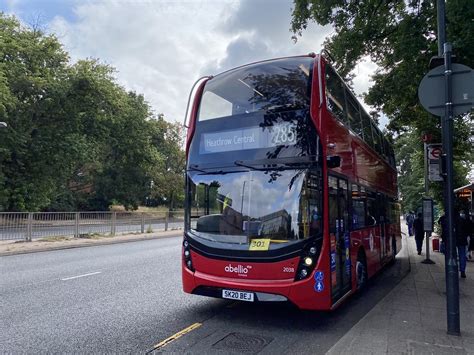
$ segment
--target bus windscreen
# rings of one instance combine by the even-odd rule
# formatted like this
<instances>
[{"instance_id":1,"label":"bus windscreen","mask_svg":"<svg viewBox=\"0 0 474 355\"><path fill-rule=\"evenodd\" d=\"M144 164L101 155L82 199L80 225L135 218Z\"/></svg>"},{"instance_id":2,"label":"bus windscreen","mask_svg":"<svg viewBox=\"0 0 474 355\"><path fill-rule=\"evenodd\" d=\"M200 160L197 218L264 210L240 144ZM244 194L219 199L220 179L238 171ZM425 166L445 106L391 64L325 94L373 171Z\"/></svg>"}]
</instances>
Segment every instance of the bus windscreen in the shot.
<instances>
[{"instance_id":1,"label":"bus windscreen","mask_svg":"<svg viewBox=\"0 0 474 355\"><path fill-rule=\"evenodd\" d=\"M284 111L291 109L303 109L309 107L312 64L314 59L310 57L296 57L277 60L250 65L223 73L213 78L207 82L202 96L198 117L198 121L202 121L242 114L248 114L259 111L272 112Z\"/></svg>"},{"instance_id":2,"label":"bus windscreen","mask_svg":"<svg viewBox=\"0 0 474 355\"><path fill-rule=\"evenodd\" d=\"M234 244L240 244L245 250L252 239L268 239L275 244L270 248L277 248L287 242L316 237L321 231L321 210L320 181L317 175L309 173L303 170L291 170L278 171L245 171L224 173L217 175L194 172L189 175L188 185L190 192L190 218L188 227L194 236L211 241Z\"/></svg>"}]
</instances>

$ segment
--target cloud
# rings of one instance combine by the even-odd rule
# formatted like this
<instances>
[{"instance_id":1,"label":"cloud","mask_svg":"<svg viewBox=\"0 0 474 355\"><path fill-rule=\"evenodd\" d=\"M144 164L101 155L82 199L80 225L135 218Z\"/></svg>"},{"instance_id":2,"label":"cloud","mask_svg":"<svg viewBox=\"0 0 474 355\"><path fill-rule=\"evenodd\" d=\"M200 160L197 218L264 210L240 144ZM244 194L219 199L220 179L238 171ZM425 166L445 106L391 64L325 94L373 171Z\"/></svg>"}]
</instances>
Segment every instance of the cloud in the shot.
<instances>
[{"instance_id":1,"label":"cloud","mask_svg":"<svg viewBox=\"0 0 474 355\"><path fill-rule=\"evenodd\" d=\"M213 58L218 58L225 53L225 40L220 34L213 31L214 25L229 6L226 2L220 2L218 8L211 3L169 3L147 2L131 3L112 1L80 3L75 7L76 21L70 22L61 17L56 17L49 25L50 30L56 34L69 52L73 60L90 57L96 57L116 68L119 83L128 89L143 93L157 113L164 113L166 118L171 121L182 121L184 114L188 92L200 73L200 69Z\"/></svg>"},{"instance_id":2,"label":"cloud","mask_svg":"<svg viewBox=\"0 0 474 355\"><path fill-rule=\"evenodd\" d=\"M330 26L322 27L311 23L295 44L291 38L290 26L292 0L231 0L159 1L143 0L134 2L127 0L80 1L76 0L49 0L34 2L35 6L31 6L31 1L19 0L8 0L8 9L26 20L41 12L48 21L48 31L57 35L74 61L85 58L98 58L103 62L117 68L117 81L127 89L143 94L156 113L164 113L166 120L182 122L189 92L195 80L203 75L215 74L240 65L271 58L319 52L325 37L333 31ZM361 74L354 81L357 94L365 91L369 84L368 78L362 79L366 73L371 71L370 66L361 66Z\"/></svg>"},{"instance_id":3,"label":"cloud","mask_svg":"<svg viewBox=\"0 0 474 355\"><path fill-rule=\"evenodd\" d=\"M238 3L229 1L169 2L145 2L132 3L121 1L108 1L77 3L74 8L75 22L58 15L49 24L50 30L58 35L73 59L96 57L116 68L118 80L124 87L144 94L156 113L163 113L169 121L182 121L189 91L194 81L200 76L206 74L215 74L233 67L260 60L317 51L329 30L318 26L311 27L300 41L294 45L289 31L292 1L281 0L275 1L245 0Z\"/></svg>"},{"instance_id":4,"label":"cloud","mask_svg":"<svg viewBox=\"0 0 474 355\"><path fill-rule=\"evenodd\" d=\"M263 41L256 39L254 35L246 36L248 35L241 35L229 43L226 49L226 53L224 58L210 62L205 66L201 70L202 75L211 74L209 73L216 74L225 70L266 58L269 58L268 54L269 50L267 44Z\"/></svg>"},{"instance_id":5,"label":"cloud","mask_svg":"<svg viewBox=\"0 0 474 355\"><path fill-rule=\"evenodd\" d=\"M306 54L312 52L317 52L321 49L324 39L332 30L330 26L322 27L311 23L303 36L295 44L292 38L293 34L289 31L291 19L292 2L284 0L275 0L271 1L261 0L242 0L236 10L215 27L225 36L230 36L234 39L227 45L224 57L216 61L204 69L213 70L212 74L251 62L279 57Z\"/></svg>"},{"instance_id":6,"label":"cloud","mask_svg":"<svg viewBox=\"0 0 474 355\"><path fill-rule=\"evenodd\" d=\"M353 87L355 92L358 96L361 103L367 112L371 112L372 107L366 104L362 98L362 94L368 92L369 88L373 85L372 75L374 75L378 67L376 64L371 61L369 57L366 57L359 63L353 71L355 75L353 82ZM383 129L387 126L388 122L388 118L385 114L381 114L379 120L379 127Z\"/></svg>"},{"instance_id":7,"label":"cloud","mask_svg":"<svg viewBox=\"0 0 474 355\"><path fill-rule=\"evenodd\" d=\"M222 23L218 27L223 31L232 34L237 35L243 32L256 32L262 38L268 40L283 40L286 36L288 40L292 37L289 30L291 17L292 3L284 0L275 0L271 1L263 0L242 0L237 10Z\"/></svg>"}]
</instances>

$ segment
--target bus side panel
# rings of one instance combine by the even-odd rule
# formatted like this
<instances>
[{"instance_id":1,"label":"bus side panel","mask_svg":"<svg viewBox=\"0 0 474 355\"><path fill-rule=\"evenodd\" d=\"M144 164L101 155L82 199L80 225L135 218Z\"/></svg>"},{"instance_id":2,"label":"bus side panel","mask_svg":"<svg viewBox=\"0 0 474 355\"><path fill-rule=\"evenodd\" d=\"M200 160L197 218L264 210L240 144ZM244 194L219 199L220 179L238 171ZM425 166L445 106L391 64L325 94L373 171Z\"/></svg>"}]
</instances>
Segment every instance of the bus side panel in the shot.
<instances>
[{"instance_id":1,"label":"bus side panel","mask_svg":"<svg viewBox=\"0 0 474 355\"><path fill-rule=\"evenodd\" d=\"M187 293L192 293L196 286L194 278L194 273L186 267L184 260L182 262L182 279L183 291Z\"/></svg>"},{"instance_id":2,"label":"bus side panel","mask_svg":"<svg viewBox=\"0 0 474 355\"><path fill-rule=\"evenodd\" d=\"M350 231L351 248L350 252L351 254L352 276L352 289L354 292L357 288L357 277L356 273L357 267L357 260L359 251L361 248L364 249L363 247L361 233L358 231Z\"/></svg>"},{"instance_id":3,"label":"bus side panel","mask_svg":"<svg viewBox=\"0 0 474 355\"><path fill-rule=\"evenodd\" d=\"M295 283L290 290L289 298L293 302L301 309L314 310L327 310L331 309L331 278L329 266L330 264L330 248L329 237L326 229L322 248L319 259L313 272L309 279ZM322 275L322 279L318 280L317 281L316 274ZM322 284L323 288L317 287L318 283Z\"/></svg>"},{"instance_id":4,"label":"bus side panel","mask_svg":"<svg viewBox=\"0 0 474 355\"><path fill-rule=\"evenodd\" d=\"M391 236L395 236L396 244L396 254L401 251L402 245L402 241L400 224L399 223L395 223L390 226L390 234Z\"/></svg>"},{"instance_id":5,"label":"bus side panel","mask_svg":"<svg viewBox=\"0 0 474 355\"><path fill-rule=\"evenodd\" d=\"M381 229L378 227L371 227L357 230L353 232L353 233L360 242L365 252L366 259L367 265L367 272L369 277L373 276L381 268L380 255L380 234L376 231ZM356 256L357 259L357 253Z\"/></svg>"},{"instance_id":6,"label":"bus side panel","mask_svg":"<svg viewBox=\"0 0 474 355\"><path fill-rule=\"evenodd\" d=\"M373 276L382 266L380 259L380 237L376 236L380 234L375 231L380 229L380 227L374 227L372 228L368 228L356 230L351 233L351 246L352 244L351 253L353 270L356 270L356 264L359 250L361 246L365 254L367 265L367 272L369 277ZM356 276L354 271L353 276L353 285L356 285Z\"/></svg>"}]
</instances>

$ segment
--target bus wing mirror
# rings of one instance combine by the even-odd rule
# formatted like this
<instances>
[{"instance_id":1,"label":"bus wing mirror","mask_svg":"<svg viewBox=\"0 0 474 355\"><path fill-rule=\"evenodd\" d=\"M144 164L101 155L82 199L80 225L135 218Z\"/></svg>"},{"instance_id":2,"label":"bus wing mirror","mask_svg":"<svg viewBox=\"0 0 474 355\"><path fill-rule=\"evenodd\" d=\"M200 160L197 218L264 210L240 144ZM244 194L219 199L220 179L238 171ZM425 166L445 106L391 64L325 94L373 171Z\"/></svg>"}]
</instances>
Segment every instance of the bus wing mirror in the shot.
<instances>
[{"instance_id":1,"label":"bus wing mirror","mask_svg":"<svg viewBox=\"0 0 474 355\"><path fill-rule=\"evenodd\" d=\"M335 168L340 167L341 163L341 159L340 156L328 156L327 159L327 167L330 168Z\"/></svg>"}]
</instances>

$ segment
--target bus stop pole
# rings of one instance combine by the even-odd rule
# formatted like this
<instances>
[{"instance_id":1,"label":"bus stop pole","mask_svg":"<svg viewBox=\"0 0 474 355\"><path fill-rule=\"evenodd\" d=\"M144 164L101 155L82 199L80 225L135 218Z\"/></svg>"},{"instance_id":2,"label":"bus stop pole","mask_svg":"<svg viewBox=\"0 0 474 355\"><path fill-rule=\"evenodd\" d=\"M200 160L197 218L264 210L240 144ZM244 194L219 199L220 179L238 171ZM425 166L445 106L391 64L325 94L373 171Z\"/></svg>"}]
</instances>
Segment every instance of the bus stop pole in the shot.
<instances>
[{"instance_id":1,"label":"bus stop pole","mask_svg":"<svg viewBox=\"0 0 474 355\"><path fill-rule=\"evenodd\" d=\"M446 43L445 4L445 0L437 0L438 40L438 56L444 56L445 78L445 114L441 118L443 159L445 163L444 180L445 214L448 233L446 240L445 269L446 281L447 309L447 333L451 335L460 335L459 287L458 269L454 231L454 203L453 180L453 118L452 95L452 74L451 76L452 65L451 61L452 49L451 44Z\"/></svg>"},{"instance_id":2,"label":"bus stop pole","mask_svg":"<svg viewBox=\"0 0 474 355\"><path fill-rule=\"evenodd\" d=\"M453 118L452 95L452 70L451 55L452 47L450 43L444 43L444 50L445 76L445 89L446 97L445 114L442 118L443 142L443 155L445 156L446 168L445 182L444 186L445 190L446 209L445 213L448 230L447 244L445 262L446 260L446 283L447 305L447 318L448 334L453 335L460 335L459 287L458 265L456 251L456 241L454 233L454 203L453 180Z\"/></svg>"}]
</instances>

